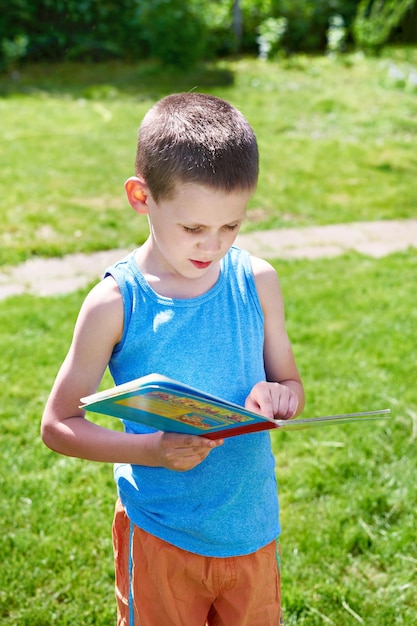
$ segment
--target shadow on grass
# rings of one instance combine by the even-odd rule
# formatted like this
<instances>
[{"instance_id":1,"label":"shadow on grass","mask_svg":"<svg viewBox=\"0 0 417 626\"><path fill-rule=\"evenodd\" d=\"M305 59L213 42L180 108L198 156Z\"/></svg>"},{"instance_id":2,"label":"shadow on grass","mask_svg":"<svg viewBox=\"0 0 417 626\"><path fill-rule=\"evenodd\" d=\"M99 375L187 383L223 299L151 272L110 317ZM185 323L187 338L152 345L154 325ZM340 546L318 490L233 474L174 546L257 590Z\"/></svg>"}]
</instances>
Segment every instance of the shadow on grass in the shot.
<instances>
[{"instance_id":1,"label":"shadow on grass","mask_svg":"<svg viewBox=\"0 0 417 626\"><path fill-rule=\"evenodd\" d=\"M223 63L203 64L187 71L164 67L155 62L127 63L113 61L104 63L70 63L50 64L41 63L22 66L19 71L0 75L0 97L43 94L57 96L93 99L114 99L122 97L145 99L158 99L169 93L181 91L201 90L227 86L234 84L234 72Z\"/></svg>"}]
</instances>

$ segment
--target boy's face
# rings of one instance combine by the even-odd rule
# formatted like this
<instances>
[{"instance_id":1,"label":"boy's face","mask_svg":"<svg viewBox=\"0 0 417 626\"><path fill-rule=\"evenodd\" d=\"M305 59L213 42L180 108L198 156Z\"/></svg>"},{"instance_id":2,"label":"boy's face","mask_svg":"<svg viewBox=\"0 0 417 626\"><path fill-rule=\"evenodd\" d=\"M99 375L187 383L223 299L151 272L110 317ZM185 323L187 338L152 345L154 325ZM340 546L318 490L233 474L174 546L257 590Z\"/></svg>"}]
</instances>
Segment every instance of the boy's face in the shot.
<instances>
[{"instance_id":1,"label":"boy's face","mask_svg":"<svg viewBox=\"0 0 417 626\"><path fill-rule=\"evenodd\" d=\"M161 263L161 269L189 279L202 277L206 274L214 274L218 272L218 263L225 255L234 242L242 223L246 216L246 206L254 191L234 191L229 193L194 184L186 184L178 187L172 197L155 202L149 194L146 201L155 258Z\"/></svg>"}]
</instances>

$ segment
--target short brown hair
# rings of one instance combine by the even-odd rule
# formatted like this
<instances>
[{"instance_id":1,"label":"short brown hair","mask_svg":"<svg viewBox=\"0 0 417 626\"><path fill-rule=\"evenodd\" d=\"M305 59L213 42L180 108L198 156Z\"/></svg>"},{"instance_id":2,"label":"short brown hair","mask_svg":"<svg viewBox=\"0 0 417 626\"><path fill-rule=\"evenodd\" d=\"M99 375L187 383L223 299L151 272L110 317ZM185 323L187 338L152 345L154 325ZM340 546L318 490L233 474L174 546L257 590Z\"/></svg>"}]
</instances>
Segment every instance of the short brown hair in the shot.
<instances>
[{"instance_id":1,"label":"short brown hair","mask_svg":"<svg viewBox=\"0 0 417 626\"><path fill-rule=\"evenodd\" d=\"M210 95L193 92L170 95L157 102L145 116L140 128L135 166L137 176L143 178L155 200L171 195L177 183L194 183L229 192L235 190L253 190L256 186L258 175L258 149L255 134L247 120L236 108L226 101Z\"/></svg>"}]
</instances>

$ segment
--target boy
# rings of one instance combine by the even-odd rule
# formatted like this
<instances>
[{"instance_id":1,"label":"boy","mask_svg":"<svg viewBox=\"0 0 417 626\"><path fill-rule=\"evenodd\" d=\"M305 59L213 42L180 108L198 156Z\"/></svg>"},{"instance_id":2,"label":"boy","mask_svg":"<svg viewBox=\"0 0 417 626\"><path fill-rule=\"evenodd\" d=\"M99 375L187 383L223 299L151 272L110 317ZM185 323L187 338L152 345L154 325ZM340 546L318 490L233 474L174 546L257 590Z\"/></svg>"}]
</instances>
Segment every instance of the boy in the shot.
<instances>
[{"instance_id":1,"label":"boy","mask_svg":"<svg viewBox=\"0 0 417 626\"><path fill-rule=\"evenodd\" d=\"M73 341L50 394L42 420L42 437L46 445L63 454L114 464L119 497L113 527L119 626L204 626L277 626L280 622L279 511L270 433L264 432L214 441L199 437L164 433L125 421L125 432L114 432L88 421L79 407L80 398L95 392L108 364L116 385L155 371L273 418L292 418L301 412L304 402L303 390L285 327L283 302L275 270L267 263L233 246L258 179L258 150L254 132L244 117L231 104L210 95L188 93L171 95L158 102L145 117L140 128L135 173L125 184L128 201L138 214L147 215L151 232L144 245L108 270L104 279L87 295L76 324Z\"/></svg>"}]
</instances>

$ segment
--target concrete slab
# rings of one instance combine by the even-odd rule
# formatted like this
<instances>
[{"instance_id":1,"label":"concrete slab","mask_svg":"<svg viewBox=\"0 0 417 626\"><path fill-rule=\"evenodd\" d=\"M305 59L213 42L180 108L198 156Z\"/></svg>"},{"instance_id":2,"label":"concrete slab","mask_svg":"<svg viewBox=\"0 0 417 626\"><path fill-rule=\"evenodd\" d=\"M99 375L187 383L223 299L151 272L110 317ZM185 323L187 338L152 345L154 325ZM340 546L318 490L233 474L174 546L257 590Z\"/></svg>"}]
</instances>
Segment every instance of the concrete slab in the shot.
<instances>
[{"instance_id":1,"label":"concrete slab","mask_svg":"<svg viewBox=\"0 0 417 626\"><path fill-rule=\"evenodd\" d=\"M267 258L300 259L332 258L351 250L376 258L417 246L417 219L412 220L366 222L294 229L286 229L263 231L239 235L236 243L256 256ZM4 269L0 274L0 300L15 295L26 293L42 296L69 293L101 277L107 266L124 257L130 251L123 249L117 249L89 254L75 254L60 258L30 260L20 265Z\"/></svg>"}]
</instances>

